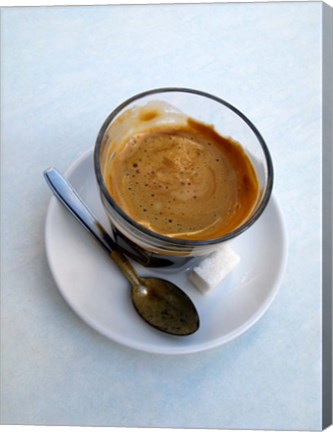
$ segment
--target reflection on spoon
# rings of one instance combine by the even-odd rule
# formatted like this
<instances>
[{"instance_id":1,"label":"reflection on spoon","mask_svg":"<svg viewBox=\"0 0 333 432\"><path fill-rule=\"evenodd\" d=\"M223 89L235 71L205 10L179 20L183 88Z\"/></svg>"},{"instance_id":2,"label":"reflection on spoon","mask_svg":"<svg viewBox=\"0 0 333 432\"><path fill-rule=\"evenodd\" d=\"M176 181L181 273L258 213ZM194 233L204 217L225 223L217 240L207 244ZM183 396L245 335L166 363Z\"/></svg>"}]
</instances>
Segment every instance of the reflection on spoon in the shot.
<instances>
[{"instance_id":1,"label":"reflection on spoon","mask_svg":"<svg viewBox=\"0 0 333 432\"><path fill-rule=\"evenodd\" d=\"M54 168L52 167L44 171L45 178L49 186L55 195L59 200L69 211L99 242L118 266L131 284L131 296L134 307L140 316L149 324L160 331L174 335L190 335L199 329L199 317L194 305L188 296L174 284L168 281L162 279L150 277L140 277L135 271L131 264L102 226L95 218L68 181Z\"/></svg>"}]
</instances>

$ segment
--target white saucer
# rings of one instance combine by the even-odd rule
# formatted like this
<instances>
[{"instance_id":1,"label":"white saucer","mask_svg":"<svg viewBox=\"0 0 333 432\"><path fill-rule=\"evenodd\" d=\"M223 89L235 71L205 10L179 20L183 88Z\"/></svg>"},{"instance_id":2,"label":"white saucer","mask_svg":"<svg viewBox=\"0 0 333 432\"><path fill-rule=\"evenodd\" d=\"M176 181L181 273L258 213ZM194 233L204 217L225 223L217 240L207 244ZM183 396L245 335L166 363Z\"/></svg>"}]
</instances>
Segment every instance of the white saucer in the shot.
<instances>
[{"instance_id":1,"label":"white saucer","mask_svg":"<svg viewBox=\"0 0 333 432\"><path fill-rule=\"evenodd\" d=\"M82 319L99 332L111 339L129 347L152 353L167 354L184 354L202 351L224 344L244 332L258 320L268 308L276 295L280 285L286 262L286 235L283 220L276 200L273 195L262 217L246 232L232 241L232 247L241 257L240 265L211 293L203 295L189 282L185 272L173 273L161 273L162 277L170 280L182 288L192 299L200 315L200 328L194 335L182 337L168 335L152 328L139 317L132 306L128 282L94 239L79 224L58 201L55 197L51 198L46 221L46 247L49 264L55 280L66 301ZM66 173L67 177L103 225L108 229L109 225L100 200L94 173L92 152L89 151L76 160ZM145 275L157 273L136 264L136 268L140 274Z\"/></svg>"}]
</instances>

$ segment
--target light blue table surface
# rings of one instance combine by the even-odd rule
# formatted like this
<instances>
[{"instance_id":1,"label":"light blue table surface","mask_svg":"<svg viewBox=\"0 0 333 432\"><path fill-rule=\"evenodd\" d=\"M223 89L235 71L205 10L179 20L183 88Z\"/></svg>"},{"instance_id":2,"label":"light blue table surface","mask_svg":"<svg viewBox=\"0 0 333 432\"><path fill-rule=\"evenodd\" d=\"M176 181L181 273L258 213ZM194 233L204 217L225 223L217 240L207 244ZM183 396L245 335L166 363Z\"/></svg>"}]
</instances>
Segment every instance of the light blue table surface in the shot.
<instances>
[{"instance_id":1,"label":"light blue table surface","mask_svg":"<svg viewBox=\"0 0 333 432\"><path fill-rule=\"evenodd\" d=\"M7 8L2 10L2 116L1 179L2 273L1 298L2 422L6 424L83 425L150 427L265 429L321 429L321 55L321 24L322 4L318 2L291 3L274 3L120 6ZM100 126L111 110L125 99L141 91L162 86L181 86L195 88L215 94L236 106L252 120L267 141L275 166L274 192L283 211L288 231L288 265L279 294L269 310L250 330L228 344L205 352L180 356L163 356L144 353L120 345L95 332L72 311L58 291L47 264L44 243L44 224L50 193L42 177L42 171L51 164L63 171L82 153L93 146Z\"/></svg>"}]
</instances>

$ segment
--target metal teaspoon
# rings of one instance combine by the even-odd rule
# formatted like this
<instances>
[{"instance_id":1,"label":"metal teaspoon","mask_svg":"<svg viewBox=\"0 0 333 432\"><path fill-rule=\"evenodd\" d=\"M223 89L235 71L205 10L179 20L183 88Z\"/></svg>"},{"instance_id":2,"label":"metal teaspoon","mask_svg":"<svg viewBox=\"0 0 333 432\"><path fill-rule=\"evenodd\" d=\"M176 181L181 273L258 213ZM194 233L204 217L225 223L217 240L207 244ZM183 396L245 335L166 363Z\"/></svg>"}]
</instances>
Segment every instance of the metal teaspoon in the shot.
<instances>
[{"instance_id":1,"label":"metal teaspoon","mask_svg":"<svg viewBox=\"0 0 333 432\"><path fill-rule=\"evenodd\" d=\"M49 186L54 194L67 209L98 241L117 265L131 284L131 296L134 307L140 316L149 324L160 331L174 335L190 335L199 329L199 317L194 305L190 299L182 290L172 283L162 279L151 277L142 277L137 274L131 264L99 222L95 218L71 185L55 168L51 167L44 171L44 176Z\"/></svg>"}]
</instances>

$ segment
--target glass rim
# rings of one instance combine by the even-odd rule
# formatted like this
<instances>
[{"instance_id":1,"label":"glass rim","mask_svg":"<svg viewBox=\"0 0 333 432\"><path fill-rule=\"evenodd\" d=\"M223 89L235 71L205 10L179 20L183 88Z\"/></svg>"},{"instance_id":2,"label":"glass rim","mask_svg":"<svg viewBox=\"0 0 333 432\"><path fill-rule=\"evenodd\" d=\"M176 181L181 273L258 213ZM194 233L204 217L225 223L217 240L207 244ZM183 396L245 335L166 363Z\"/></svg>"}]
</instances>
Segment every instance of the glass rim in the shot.
<instances>
[{"instance_id":1,"label":"glass rim","mask_svg":"<svg viewBox=\"0 0 333 432\"><path fill-rule=\"evenodd\" d=\"M94 168L98 184L103 194L107 201L113 209L132 226L143 233L160 241L167 242L176 246L206 246L218 244L231 239L237 236L245 231L256 222L263 212L269 201L273 187L273 166L271 156L266 143L258 130L250 120L238 109L228 102L212 94L199 90L181 87L163 87L149 90L139 93L129 98L115 108L107 117L99 131L96 141L94 151ZM145 97L160 93L188 93L210 99L227 107L240 117L250 128L253 132L258 140L264 153L267 166L267 184L260 204L248 220L247 220L240 226L229 233L222 236L206 240L194 240L175 238L160 234L146 228L138 223L125 213L112 198L107 189L101 173L99 157L101 147L106 130L114 118L127 106L136 101Z\"/></svg>"}]
</instances>

